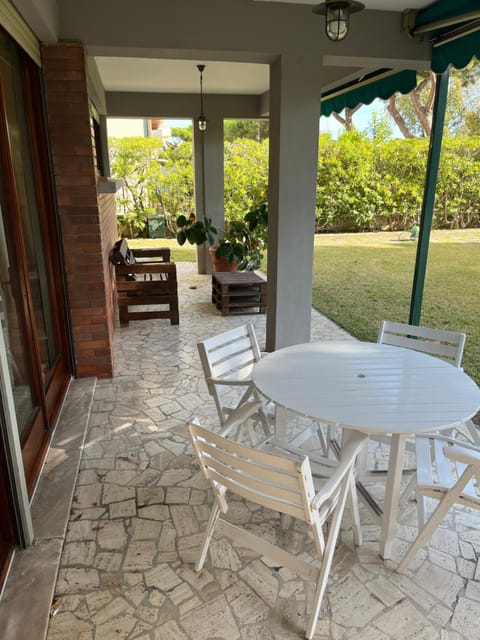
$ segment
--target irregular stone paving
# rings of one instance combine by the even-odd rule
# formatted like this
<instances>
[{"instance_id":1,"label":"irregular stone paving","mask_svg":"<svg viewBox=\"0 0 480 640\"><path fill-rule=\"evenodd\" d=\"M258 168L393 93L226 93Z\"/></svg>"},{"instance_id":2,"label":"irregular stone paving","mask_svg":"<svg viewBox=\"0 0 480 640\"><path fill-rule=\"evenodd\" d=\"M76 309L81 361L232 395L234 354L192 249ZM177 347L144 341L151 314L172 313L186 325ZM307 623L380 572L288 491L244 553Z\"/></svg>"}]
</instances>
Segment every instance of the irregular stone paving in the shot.
<instances>
[{"instance_id":1,"label":"irregular stone paving","mask_svg":"<svg viewBox=\"0 0 480 640\"><path fill-rule=\"evenodd\" d=\"M210 301L210 277L195 274L193 265L179 264L180 326L172 326L164 320L134 322L127 328L117 328L115 338L115 374L112 380L98 380L59 573L47 640L284 640L303 637L313 587L285 568L270 565L269 561L220 537L214 538L205 568L197 575L193 569L211 505L211 494L196 465L186 438L185 423L194 416L211 428L218 426L214 406L207 392L196 349L199 340L249 320L254 322L262 348L265 334L265 315L246 315L223 318ZM342 532L315 636L316 640L435 640L480 639L480 513L460 509L451 514L405 575L395 573L396 562L383 562L378 555L378 528L364 507L360 506L365 544L355 550L348 522ZM272 541L280 534L288 548L311 559L313 544L298 523L280 531L278 514L235 499L229 515L233 522L246 523ZM412 504L404 512L395 545L395 559L400 558L415 535L415 509ZM312 339L352 339L349 335L315 312L312 323ZM381 479L370 489L381 497ZM375 449L369 455L382 461L383 451Z\"/></svg>"}]
</instances>

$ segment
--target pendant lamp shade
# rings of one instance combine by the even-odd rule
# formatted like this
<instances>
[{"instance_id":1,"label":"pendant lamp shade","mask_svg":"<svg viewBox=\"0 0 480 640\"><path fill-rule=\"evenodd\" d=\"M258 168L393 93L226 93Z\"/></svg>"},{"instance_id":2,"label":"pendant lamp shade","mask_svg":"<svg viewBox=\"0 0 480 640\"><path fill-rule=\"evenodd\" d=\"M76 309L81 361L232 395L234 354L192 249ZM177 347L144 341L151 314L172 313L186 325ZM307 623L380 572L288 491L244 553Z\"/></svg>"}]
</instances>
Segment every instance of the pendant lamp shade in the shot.
<instances>
[{"instance_id":1,"label":"pendant lamp shade","mask_svg":"<svg viewBox=\"0 0 480 640\"><path fill-rule=\"evenodd\" d=\"M332 41L342 41L347 35L349 30L350 14L355 13L365 8L362 3L351 0L325 0L327 1L312 8L312 12L318 14L325 15L325 29L327 37Z\"/></svg>"}]
</instances>

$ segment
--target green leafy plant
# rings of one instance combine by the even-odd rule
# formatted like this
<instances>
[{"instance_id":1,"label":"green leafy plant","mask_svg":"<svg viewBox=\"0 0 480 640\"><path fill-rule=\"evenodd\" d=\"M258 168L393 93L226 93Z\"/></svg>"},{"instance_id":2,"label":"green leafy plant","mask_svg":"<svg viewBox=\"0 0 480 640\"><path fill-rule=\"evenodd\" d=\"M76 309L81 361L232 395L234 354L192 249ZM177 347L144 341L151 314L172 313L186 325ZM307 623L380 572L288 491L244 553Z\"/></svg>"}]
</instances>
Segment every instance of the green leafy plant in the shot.
<instances>
[{"instance_id":1,"label":"green leafy plant","mask_svg":"<svg viewBox=\"0 0 480 640\"><path fill-rule=\"evenodd\" d=\"M248 271L258 269L260 266L266 246L267 238L268 216L268 204L264 201L247 213L242 220L234 220L229 223L228 229L225 233L224 237L220 242L215 254L217 258L223 257L228 263L237 262L239 270Z\"/></svg>"},{"instance_id":2,"label":"green leafy plant","mask_svg":"<svg viewBox=\"0 0 480 640\"><path fill-rule=\"evenodd\" d=\"M194 214L190 214L188 218L183 214L178 216L176 221L177 227L177 234L176 234L178 245L183 246L187 240L190 244L201 245L207 241L212 246L214 243L217 230L212 224L211 218L206 217L202 220L198 220Z\"/></svg>"},{"instance_id":3,"label":"green leafy plant","mask_svg":"<svg viewBox=\"0 0 480 640\"><path fill-rule=\"evenodd\" d=\"M239 266L239 269L242 270L243 263L246 257L248 239L247 234L248 228L243 221L232 221L229 225L229 229L225 233L223 238L219 243L215 253L217 259L223 258L229 263L237 262Z\"/></svg>"}]
</instances>

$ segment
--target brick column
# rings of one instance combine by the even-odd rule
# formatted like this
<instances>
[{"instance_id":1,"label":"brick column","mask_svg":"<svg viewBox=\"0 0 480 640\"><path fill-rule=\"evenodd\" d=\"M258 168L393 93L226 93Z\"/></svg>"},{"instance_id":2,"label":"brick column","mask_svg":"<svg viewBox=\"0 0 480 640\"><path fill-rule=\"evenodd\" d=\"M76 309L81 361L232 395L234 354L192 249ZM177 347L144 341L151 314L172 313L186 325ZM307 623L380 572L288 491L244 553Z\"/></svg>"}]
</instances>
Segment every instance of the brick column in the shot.
<instances>
[{"instance_id":1,"label":"brick column","mask_svg":"<svg viewBox=\"0 0 480 640\"><path fill-rule=\"evenodd\" d=\"M113 368L112 344L114 320L112 296L112 271L108 263L108 252L116 238L115 207L111 197L107 203L97 195L97 172L95 162L95 151L92 141L90 107L87 89L86 63L83 46L77 43L42 46L42 52L48 124L54 168L54 175L66 269L69 303L72 321L74 345L78 377L111 377Z\"/></svg>"}]
</instances>

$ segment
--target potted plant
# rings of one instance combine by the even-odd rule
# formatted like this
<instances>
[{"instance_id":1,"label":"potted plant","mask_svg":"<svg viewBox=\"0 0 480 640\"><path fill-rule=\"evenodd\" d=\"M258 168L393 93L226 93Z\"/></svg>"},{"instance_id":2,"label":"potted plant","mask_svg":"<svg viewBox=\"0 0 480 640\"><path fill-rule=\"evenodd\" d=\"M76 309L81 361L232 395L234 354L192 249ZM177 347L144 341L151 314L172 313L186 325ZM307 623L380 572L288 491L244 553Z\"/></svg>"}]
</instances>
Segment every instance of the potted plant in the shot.
<instances>
[{"instance_id":1,"label":"potted plant","mask_svg":"<svg viewBox=\"0 0 480 640\"><path fill-rule=\"evenodd\" d=\"M268 202L261 202L244 216L243 220L237 220L231 221L225 234L215 251L216 258L221 258L229 264L242 271L252 271L260 267L267 241L268 213ZM214 251L213 246L210 251Z\"/></svg>"},{"instance_id":2,"label":"potted plant","mask_svg":"<svg viewBox=\"0 0 480 640\"><path fill-rule=\"evenodd\" d=\"M216 227L213 226L211 218L206 217L202 220L197 220L195 215L192 213L188 218L183 214L177 217L176 223L177 225L177 231L176 235L178 244L182 247L187 241L191 244L200 245L207 241L211 245L213 245L217 231Z\"/></svg>"},{"instance_id":3,"label":"potted plant","mask_svg":"<svg viewBox=\"0 0 480 640\"><path fill-rule=\"evenodd\" d=\"M182 214L176 218L177 230L176 234L178 245L183 246L187 241L191 244L201 245L207 242L213 246L217 234L217 230L212 223L211 218L206 217L202 220L197 220L196 216L192 213L188 218ZM225 237L219 245L209 247L213 267L214 271L229 271L234 270L238 267L241 257L236 262L229 253L228 249L230 246ZM239 257L242 247L235 242L235 252ZM222 245L222 252L225 252L225 256L222 255L216 256L216 251Z\"/></svg>"},{"instance_id":4,"label":"potted plant","mask_svg":"<svg viewBox=\"0 0 480 640\"><path fill-rule=\"evenodd\" d=\"M212 224L211 219L206 217L202 220L197 220L193 213L188 218L181 214L177 219L177 241L181 246L187 242L200 245L208 241L214 271L253 270L260 267L267 241L268 207L267 202L262 202L247 213L242 220L233 220L228 223L228 227L218 244L214 244L217 230Z\"/></svg>"},{"instance_id":5,"label":"potted plant","mask_svg":"<svg viewBox=\"0 0 480 640\"><path fill-rule=\"evenodd\" d=\"M212 262L215 271L224 270L232 271L236 270L242 266L246 256L248 240L247 235L247 227L243 221L233 221L229 223L228 228L223 237L216 246L210 248L210 252L212 257Z\"/></svg>"},{"instance_id":6,"label":"potted plant","mask_svg":"<svg viewBox=\"0 0 480 640\"><path fill-rule=\"evenodd\" d=\"M244 217L248 227L248 235L249 241L244 270L254 270L260 267L267 244L268 232L268 202L262 201L261 203L249 211Z\"/></svg>"}]
</instances>

